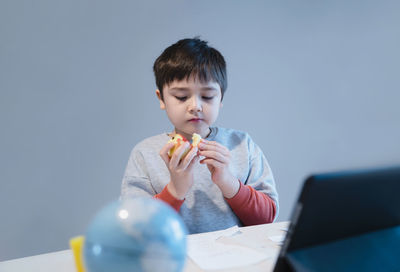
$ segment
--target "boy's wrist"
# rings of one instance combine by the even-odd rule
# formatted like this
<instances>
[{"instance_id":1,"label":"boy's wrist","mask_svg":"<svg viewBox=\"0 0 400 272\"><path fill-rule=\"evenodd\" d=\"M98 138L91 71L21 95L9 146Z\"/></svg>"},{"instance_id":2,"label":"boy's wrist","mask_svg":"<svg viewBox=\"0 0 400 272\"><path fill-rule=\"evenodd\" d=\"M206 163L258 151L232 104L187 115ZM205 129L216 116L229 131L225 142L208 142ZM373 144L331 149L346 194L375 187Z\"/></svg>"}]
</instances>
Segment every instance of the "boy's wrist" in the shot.
<instances>
[{"instance_id":1,"label":"boy's wrist","mask_svg":"<svg viewBox=\"0 0 400 272\"><path fill-rule=\"evenodd\" d=\"M185 198L186 192L185 194L179 193L177 191L173 183L171 182L170 181L167 185L167 189L170 194L174 197L179 200L184 200Z\"/></svg>"},{"instance_id":2,"label":"boy's wrist","mask_svg":"<svg viewBox=\"0 0 400 272\"><path fill-rule=\"evenodd\" d=\"M232 176L232 178L218 185L224 197L228 199L233 198L238 192L240 188L240 181L236 178Z\"/></svg>"}]
</instances>

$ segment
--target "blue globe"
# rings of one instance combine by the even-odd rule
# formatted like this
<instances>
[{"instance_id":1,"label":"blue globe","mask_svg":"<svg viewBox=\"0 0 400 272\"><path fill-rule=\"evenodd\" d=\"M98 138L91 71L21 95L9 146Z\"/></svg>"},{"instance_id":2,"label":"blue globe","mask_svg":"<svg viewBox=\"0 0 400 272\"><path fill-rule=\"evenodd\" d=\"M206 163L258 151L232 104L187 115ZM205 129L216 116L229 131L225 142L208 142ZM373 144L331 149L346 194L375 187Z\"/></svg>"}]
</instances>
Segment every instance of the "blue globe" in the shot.
<instances>
[{"instance_id":1,"label":"blue globe","mask_svg":"<svg viewBox=\"0 0 400 272\"><path fill-rule=\"evenodd\" d=\"M115 201L101 209L89 226L85 235L84 254L84 260L87 271L94 272L110 271L114 272L133 271L156 271L177 272L183 270L186 256L186 240L187 230L179 215L171 207L159 200L151 198L130 198L122 200Z\"/></svg>"}]
</instances>

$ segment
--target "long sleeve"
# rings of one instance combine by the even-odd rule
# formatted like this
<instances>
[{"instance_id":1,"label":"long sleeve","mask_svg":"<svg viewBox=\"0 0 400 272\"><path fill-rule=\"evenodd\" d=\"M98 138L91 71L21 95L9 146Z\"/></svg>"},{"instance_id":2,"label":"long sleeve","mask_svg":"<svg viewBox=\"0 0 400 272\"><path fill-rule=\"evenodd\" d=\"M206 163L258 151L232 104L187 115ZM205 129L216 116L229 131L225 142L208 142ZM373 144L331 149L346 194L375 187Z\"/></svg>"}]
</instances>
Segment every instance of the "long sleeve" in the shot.
<instances>
[{"instance_id":1,"label":"long sleeve","mask_svg":"<svg viewBox=\"0 0 400 272\"><path fill-rule=\"evenodd\" d=\"M243 185L240 181L240 187L238 193L232 198L226 200L236 215L241 221L245 225L255 225L259 224L272 223L276 215L276 206L274 202L270 197L263 193L257 191L249 185Z\"/></svg>"},{"instance_id":2,"label":"long sleeve","mask_svg":"<svg viewBox=\"0 0 400 272\"><path fill-rule=\"evenodd\" d=\"M164 140L159 140L149 142L142 142L133 149L130 155L122 182L121 193L121 197L152 197L161 200L169 205L178 212L179 212L184 200L176 199L168 190L166 185L169 179L169 174L166 169L164 163L159 156L158 152L161 147L157 147L155 143L160 143L167 142Z\"/></svg>"},{"instance_id":3,"label":"long sleeve","mask_svg":"<svg viewBox=\"0 0 400 272\"><path fill-rule=\"evenodd\" d=\"M155 195L154 198L159 199L167 203L168 204L178 212L179 212L180 208L182 205L184 201L184 199L182 200L175 198L168 190L166 185L163 190L158 194Z\"/></svg>"},{"instance_id":4,"label":"long sleeve","mask_svg":"<svg viewBox=\"0 0 400 272\"><path fill-rule=\"evenodd\" d=\"M246 152L235 152L235 161L237 162L234 168L240 181L240 187L238 192L233 198L225 200L242 223L244 225L253 225L273 222L277 215L279 210L278 201L278 195L276 191L274 178L270 166L261 149L251 138L247 133L243 141L246 147Z\"/></svg>"}]
</instances>

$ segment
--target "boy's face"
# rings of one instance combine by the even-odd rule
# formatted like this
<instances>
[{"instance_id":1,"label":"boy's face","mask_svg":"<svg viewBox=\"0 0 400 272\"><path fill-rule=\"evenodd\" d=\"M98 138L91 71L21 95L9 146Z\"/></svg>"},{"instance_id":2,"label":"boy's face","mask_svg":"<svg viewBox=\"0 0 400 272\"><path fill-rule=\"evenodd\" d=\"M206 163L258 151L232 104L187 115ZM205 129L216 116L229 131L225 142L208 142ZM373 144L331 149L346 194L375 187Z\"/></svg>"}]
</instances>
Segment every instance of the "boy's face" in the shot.
<instances>
[{"instance_id":1,"label":"boy's face","mask_svg":"<svg viewBox=\"0 0 400 272\"><path fill-rule=\"evenodd\" d=\"M209 127L215 122L218 116L220 108L222 107L221 98L221 90L219 84L213 81L204 83L192 77L187 80L178 81L176 80L165 86L163 90L163 99L161 99L160 92L158 89L156 92L160 102L160 108L165 109L169 119L175 127L175 132L181 134L189 140L190 140L193 133L199 134L204 138L208 135L210 131Z\"/></svg>"}]
</instances>

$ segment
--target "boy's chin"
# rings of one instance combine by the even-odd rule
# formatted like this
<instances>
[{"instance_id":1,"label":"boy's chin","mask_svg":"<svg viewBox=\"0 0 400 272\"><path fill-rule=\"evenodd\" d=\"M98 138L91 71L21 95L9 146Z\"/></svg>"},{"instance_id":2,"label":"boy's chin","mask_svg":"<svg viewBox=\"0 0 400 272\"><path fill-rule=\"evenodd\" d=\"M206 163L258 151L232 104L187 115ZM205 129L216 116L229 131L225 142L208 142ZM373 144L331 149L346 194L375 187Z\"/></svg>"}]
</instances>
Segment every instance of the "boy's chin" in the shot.
<instances>
[{"instance_id":1,"label":"boy's chin","mask_svg":"<svg viewBox=\"0 0 400 272\"><path fill-rule=\"evenodd\" d=\"M209 128L207 127L208 128L196 129L186 129L182 130L176 129L175 131L180 134L191 135L194 133L198 134L205 138L205 136L207 136L209 132Z\"/></svg>"}]
</instances>

